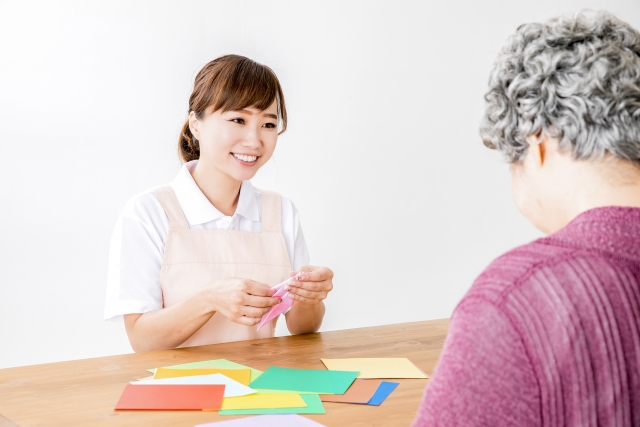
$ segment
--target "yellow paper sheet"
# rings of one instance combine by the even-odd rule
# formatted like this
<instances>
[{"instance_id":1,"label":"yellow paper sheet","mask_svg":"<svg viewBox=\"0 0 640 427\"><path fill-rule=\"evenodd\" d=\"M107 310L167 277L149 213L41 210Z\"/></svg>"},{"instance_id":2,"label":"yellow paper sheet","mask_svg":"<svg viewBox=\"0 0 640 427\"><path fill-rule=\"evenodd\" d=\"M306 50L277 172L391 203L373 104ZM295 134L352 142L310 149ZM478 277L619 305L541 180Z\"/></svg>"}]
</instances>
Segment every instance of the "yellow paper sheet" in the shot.
<instances>
[{"instance_id":1,"label":"yellow paper sheet","mask_svg":"<svg viewBox=\"0 0 640 427\"><path fill-rule=\"evenodd\" d=\"M355 371L360 371L358 378L393 379L408 378L427 378L429 377L406 358L349 358L345 359L321 359L325 366L330 370Z\"/></svg>"},{"instance_id":2,"label":"yellow paper sheet","mask_svg":"<svg viewBox=\"0 0 640 427\"><path fill-rule=\"evenodd\" d=\"M243 369L203 368L187 369L162 368L157 368L153 379L171 378L188 376L207 375L219 373L240 383L248 386L251 380L251 371L249 368Z\"/></svg>"},{"instance_id":3,"label":"yellow paper sheet","mask_svg":"<svg viewBox=\"0 0 640 427\"><path fill-rule=\"evenodd\" d=\"M251 409L263 409L267 408L271 409L278 408L295 408L306 407L307 405L299 394L280 394L278 395L249 395L237 397L224 398L222 402L222 410Z\"/></svg>"}]
</instances>

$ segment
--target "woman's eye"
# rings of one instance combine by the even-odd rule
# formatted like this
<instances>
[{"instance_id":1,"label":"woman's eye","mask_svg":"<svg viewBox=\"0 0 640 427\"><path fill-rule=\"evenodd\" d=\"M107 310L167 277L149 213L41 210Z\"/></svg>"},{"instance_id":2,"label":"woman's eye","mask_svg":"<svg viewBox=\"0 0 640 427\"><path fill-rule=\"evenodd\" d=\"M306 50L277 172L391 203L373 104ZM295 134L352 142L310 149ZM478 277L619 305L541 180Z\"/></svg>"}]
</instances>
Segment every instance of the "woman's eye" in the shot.
<instances>
[{"instance_id":1,"label":"woman's eye","mask_svg":"<svg viewBox=\"0 0 640 427\"><path fill-rule=\"evenodd\" d=\"M244 124L244 119L240 118L235 118L230 120L232 121L239 124Z\"/></svg>"},{"instance_id":2,"label":"woman's eye","mask_svg":"<svg viewBox=\"0 0 640 427\"><path fill-rule=\"evenodd\" d=\"M266 123L264 126L267 128L276 128L276 125L272 123Z\"/></svg>"}]
</instances>

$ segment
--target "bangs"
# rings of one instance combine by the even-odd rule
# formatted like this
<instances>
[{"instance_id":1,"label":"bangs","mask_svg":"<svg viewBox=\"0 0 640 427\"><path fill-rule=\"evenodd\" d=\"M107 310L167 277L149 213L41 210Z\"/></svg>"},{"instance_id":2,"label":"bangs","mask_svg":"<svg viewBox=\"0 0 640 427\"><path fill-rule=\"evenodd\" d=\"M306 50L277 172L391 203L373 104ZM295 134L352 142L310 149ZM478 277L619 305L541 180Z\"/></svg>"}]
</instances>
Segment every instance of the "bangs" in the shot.
<instances>
[{"instance_id":1,"label":"bangs","mask_svg":"<svg viewBox=\"0 0 640 427\"><path fill-rule=\"evenodd\" d=\"M224 83L220 88L213 105L214 110L231 111L241 110L247 108L254 108L262 111L267 109L277 98L278 86L278 82L273 74L262 65L255 63L249 63L241 62L235 67L228 70L229 74L226 79L222 75Z\"/></svg>"},{"instance_id":2,"label":"bangs","mask_svg":"<svg viewBox=\"0 0 640 427\"><path fill-rule=\"evenodd\" d=\"M233 61L229 66L222 69L213 83L214 90L210 91L212 98L209 104L216 111L237 111L250 108L254 108L260 111L264 111L276 102L280 133L286 130L287 121L285 105L281 87L275 73L268 67L241 56L237 61Z\"/></svg>"}]
</instances>

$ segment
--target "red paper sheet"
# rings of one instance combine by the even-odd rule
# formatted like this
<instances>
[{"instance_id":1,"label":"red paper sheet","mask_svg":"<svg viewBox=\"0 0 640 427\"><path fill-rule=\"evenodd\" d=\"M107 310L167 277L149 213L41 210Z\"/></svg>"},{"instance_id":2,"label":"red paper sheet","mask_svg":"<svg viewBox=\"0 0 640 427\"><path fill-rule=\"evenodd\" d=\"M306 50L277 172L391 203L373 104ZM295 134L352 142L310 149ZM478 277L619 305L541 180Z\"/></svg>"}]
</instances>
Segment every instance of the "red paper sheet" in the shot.
<instances>
[{"instance_id":1,"label":"red paper sheet","mask_svg":"<svg viewBox=\"0 0 640 427\"><path fill-rule=\"evenodd\" d=\"M212 409L220 409L224 392L224 385L217 384L213 385L137 385L127 384L115 408L117 410L201 410L205 408Z\"/></svg>"}]
</instances>

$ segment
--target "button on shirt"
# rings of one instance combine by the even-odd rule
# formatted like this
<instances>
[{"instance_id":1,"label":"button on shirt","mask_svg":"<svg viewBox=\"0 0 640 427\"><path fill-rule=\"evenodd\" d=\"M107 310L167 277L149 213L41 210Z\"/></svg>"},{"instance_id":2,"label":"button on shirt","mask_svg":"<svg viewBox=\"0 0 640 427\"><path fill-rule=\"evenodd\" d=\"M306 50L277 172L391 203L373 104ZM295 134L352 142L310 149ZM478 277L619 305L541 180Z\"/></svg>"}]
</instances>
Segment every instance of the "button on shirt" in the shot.
<instances>
[{"instance_id":1,"label":"button on shirt","mask_svg":"<svg viewBox=\"0 0 640 427\"><path fill-rule=\"evenodd\" d=\"M104 314L105 320L132 313L143 313L163 308L162 292L159 280L165 245L169 229L169 221L154 192L150 189L131 198L118 218L112 237L110 250L106 301ZM248 181L242 182L236 211L233 216L225 216L212 205L196 184L191 175L198 161L187 162L181 169L171 185L182 208L190 228L207 230L222 229L229 229L253 232L261 232L261 192ZM298 211L291 200L282 196L282 230L291 265L294 270L309 264L309 255L299 219Z\"/></svg>"}]
</instances>

